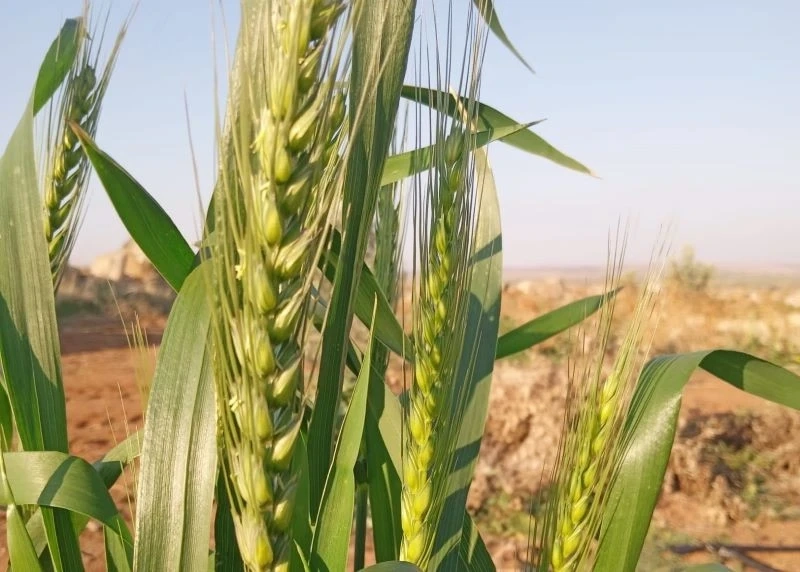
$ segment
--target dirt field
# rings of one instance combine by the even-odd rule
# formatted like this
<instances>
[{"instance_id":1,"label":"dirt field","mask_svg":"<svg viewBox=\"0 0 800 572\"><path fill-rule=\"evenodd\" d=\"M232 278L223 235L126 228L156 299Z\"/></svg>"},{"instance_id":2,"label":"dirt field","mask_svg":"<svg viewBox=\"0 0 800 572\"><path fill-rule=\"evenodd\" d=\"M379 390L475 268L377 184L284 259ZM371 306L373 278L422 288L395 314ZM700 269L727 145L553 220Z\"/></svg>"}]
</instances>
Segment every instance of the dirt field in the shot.
<instances>
[{"instance_id":1,"label":"dirt field","mask_svg":"<svg viewBox=\"0 0 800 572\"><path fill-rule=\"evenodd\" d=\"M707 375L696 373L685 393L678 436L640 570L672 570L683 563L715 560L716 556L707 548L683 557L671 552L669 546L705 543L756 545L760 548L746 553L777 570L800 570L800 445L800 415L749 396ZM519 569L527 540L529 502L538 494L539 477L556 445L570 351L569 338L564 335L498 364L493 387L491 414L469 503L500 569ZM792 368L800 364L800 282L764 280L757 284L732 281L715 285L706 293L676 289L667 293L653 349L657 353L724 347L746 350ZM141 402L134 375L135 360L118 317L73 315L64 319L61 333L71 452L92 462L142 424ZM502 329L508 329L537 315L599 290L598 286L542 277L509 285L504 295ZM92 524L81 539L88 570L102 570L102 533ZM111 490L116 501L130 521L133 484L130 472ZM165 317L144 313L143 322L151 343L158 344ZM630 310L636 290L633 281L620 297L618 317L622 325ZM740 569L741 560L723 559L734 570Z\"/></svg>"}]
</instances>

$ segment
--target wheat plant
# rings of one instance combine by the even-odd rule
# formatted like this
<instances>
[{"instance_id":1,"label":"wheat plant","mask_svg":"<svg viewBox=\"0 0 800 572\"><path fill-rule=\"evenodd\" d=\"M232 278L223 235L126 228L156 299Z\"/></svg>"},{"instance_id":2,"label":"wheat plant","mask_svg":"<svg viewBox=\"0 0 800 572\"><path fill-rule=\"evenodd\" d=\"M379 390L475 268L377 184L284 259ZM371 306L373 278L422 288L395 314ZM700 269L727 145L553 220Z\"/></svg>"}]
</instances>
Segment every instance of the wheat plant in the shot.
<instances>
[{"instance_id":1,"label":"wheat plant","mask_svg":"<svg viewBox=\"0 0 800 572\"><path fill-rule=\"evenodd\" d=\"M598 315L595 340L572 373L561 443L550 480L555 491L542 519L534 523L529 564L543 570L635 570L673 443L683 387L697 368L766 399L800 410L800 378L778 365L744 353L721 349L647 358L656 289L646 287L615 360L605 364L621 264L612 263L605 291L557 309L499 335L503 274L500 201L485 146L498 141L588 176L593 172L480 98L481 70L486 42L500 41L523 69L530 67L511 43L490 0L447 4L413 0L242 0L235 52L219 78L228 82L227 98L215 124L216 168L201 239L195 248L143 186L95 141L98 112L118 44L101 72L84 18L68 19L45 55L30 100L0 160L0 501L6 508L6 549L12 570L83 570L82 533L90 518L103 525L103 560L108 570L426 570L495 570L495 564L466 505L488 413L494 364ZM177 295L167 321L147 396L144 427L96 460L70 455L53 290L78 233L89 164L128 231ZM133 463L138 463L134 523L125 521L108 490ZM37 169L34 121L49 104L47 158ZM390 383L399 368L403 387Z\"/></svg>"}]
</instances>

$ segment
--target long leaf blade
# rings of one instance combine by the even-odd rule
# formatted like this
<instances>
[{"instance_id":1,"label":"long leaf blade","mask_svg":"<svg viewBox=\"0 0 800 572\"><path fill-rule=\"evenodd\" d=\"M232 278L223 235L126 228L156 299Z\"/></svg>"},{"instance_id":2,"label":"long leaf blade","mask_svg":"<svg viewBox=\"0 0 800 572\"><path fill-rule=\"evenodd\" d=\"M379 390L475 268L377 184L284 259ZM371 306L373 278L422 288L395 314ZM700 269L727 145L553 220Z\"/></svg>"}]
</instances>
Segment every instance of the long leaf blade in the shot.
<instances>
[{"instance_id":1,"label":"long leaf blade","mask_svg":"<svg viewBox=\"0 0 800 572\"><path fill-rule=\"evenodd\" d=\"M506 333L499 337L496 354L496 359L501 359L526 350L578 324L597 311L614 296L618 293L619 289L607 293L588 297L572 302L552 311L537 317L530 321Z\"/></svg>"},{"instance_id":2,"label":"long leaf blade","mask_svg":"<svg viewBox=\"0 0 800 572\"><path fill-rule=\"evenodd\" d=\"M171 218L155 200L132 176L107 154L100 149L88 134L74 124L72 128L77 135L86 154L126 229L157 270L175 290L179 291L186 277L194 266L195 258L193 251Z\"/></svg>"},{"instance_id":3,"label":"long leaf blade","mask_svg":"<svg viewBox=\"0 0 800 572\"><path fill-rule=\"evenodd\" d=\"M327 480L314 533L313 548L311 557L314 569L334 571L346 569L351 534L352 518L355 501L355 479L353 471L357 460L365 423L371 364L371 349L375 338L371 333L370 341L344 420L335 451L332 465Z\"/></svg>"},{"instance_id":4,"label":"long leaf blade","mask_svg":"<svg viewBox=\"0 0 800 572\"><path fill-rule=\"evenodd\" d=\"M207 265L203 264L191 273L177 298L169 318L160 349L147 409L137 502L135 570L199 570L207 565L208 547L205 540L210 537L212 504L216 479L216 422L211 364L206 345L210 324L210 312L206 288L209 278Z\"/></svg>"},{"instance_id":5,"label":"long leaf blade","mask_svg":"<svg viewBox=\"0 0 800 572\"><path fill-rule=\"evenodd\" d=\"M610 497L609 510L605 517L596 570L601 571L619 571L634 570L644 542L659 493L674 440L683 390L692 375L700 367L737 388L776 403L800 410L800 376L769 362L745 353L726 350L712 350L682 354L660 356L649 361L640 375L628 421L627 429L630 440Z\"/></svg>"},{"instance_id":6,"label":"long leaf blade","mask_svg":"<svg viewBox=\"0 0 800 572\"><path fill-rule=\"evenodd\" d=\"M530 129L526 129L503 138L503 142L519 149L546 159L566 168L590 175L596 176L588 167L558 150ZM402 88L402 97L421 104L438 108L446 101L446 107L443 111L452 117L459 112L453 95L430 88L407 85ZM477 127L482 130L488 127L497 128L521 124L494 108L476 101Z\"/></svg>"}]
</instances>

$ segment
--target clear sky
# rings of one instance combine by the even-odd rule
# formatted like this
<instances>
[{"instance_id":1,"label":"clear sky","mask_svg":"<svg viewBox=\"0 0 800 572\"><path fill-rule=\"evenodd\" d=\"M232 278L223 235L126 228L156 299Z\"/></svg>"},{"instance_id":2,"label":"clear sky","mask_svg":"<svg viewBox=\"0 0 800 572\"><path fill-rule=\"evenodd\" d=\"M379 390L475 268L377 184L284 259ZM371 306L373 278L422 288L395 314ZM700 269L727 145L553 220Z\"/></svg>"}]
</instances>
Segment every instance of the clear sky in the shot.
<instances>
[{"instance_id":1,"label":"clear sky","mask_svg":"<svg viewBox=\"0 0 800 572\"><path fill-rule=\"evenodd\" d=\"M491 145L490 156L500 194L506 265L513 267L604 264L607 235L621 217L636 217L638 224L629 259L634 262L646 259L661 223L676 224L674 245L693 244L700 259L720 264L800 264L800 34L800 3L795 0L674 0L670 2L495 0L507 33L538 73L531 75L495 39L490 40L483 77L482 99L520 121L548 118L536 131L555 146L590 166L603 180L571 172L502 144ZM217 0L141 0L122 50L105 103L97 141L151 192L191 240L196 239L199 219L183 96L187 97L203 197L207 199L213 174L213 60L211 7ZM0 137L3 149L30 93L39 62L65 17L79 14L82 0L30 0L0 3ZM128 237L101 188L93 182L89 207L72 262L80 264L121 245ZM110 29L124 18L132 4L129 0L113 0ZM237 25L237 0L223 0L232 35Z\"/></svg>"}]
</instances>

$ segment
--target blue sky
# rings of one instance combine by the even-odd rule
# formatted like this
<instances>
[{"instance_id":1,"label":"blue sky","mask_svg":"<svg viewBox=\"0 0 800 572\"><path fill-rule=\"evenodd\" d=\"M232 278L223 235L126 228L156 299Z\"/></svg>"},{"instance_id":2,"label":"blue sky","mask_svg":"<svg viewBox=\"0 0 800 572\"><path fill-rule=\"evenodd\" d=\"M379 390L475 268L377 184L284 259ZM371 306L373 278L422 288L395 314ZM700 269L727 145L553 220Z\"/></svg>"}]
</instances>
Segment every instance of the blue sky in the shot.
<instances>
[{"instance_id":1,"label":"blue sky","mask_svg":"<svg viewBox=\"0 0 800 572\"><path fill-rule=\"evenodd\" d=\"M509 267L604 264L608 233L622 216L638 220L629 258L631 262L646 260L662 222L675 224L674 247L692 243L701 259L719 264L800 264L800 182L796 168L800 155L800 38L795 29L800 19L800 4L794 0L755 2L740 0L674 0L670 2L496 0L497 10L509 36L537 71L532 76L495 39L490 40L484 69L482 99L520 121L548 118L535 130L555 146L592 167L603 179L585 177L496 142L489 151L500 195L506 263ZM214 115L213 86L212 0L141 0L121 53L105 103L97 141L155 196L191 240L197 236L199 216L184 105L186 95L203 197L207 199L212 177ZM29 0L0 3L0 78L0 137L3 147L25 105L40 60L64 18L80 13L81 0ZM82 264L122 244L128 237L101 188L93 183L89 208L72 262ZM111 26L125 18L132 2L115 0L112 5ZM223 0L234 34L238 1Z\"/></svg>"}]
</instances>

